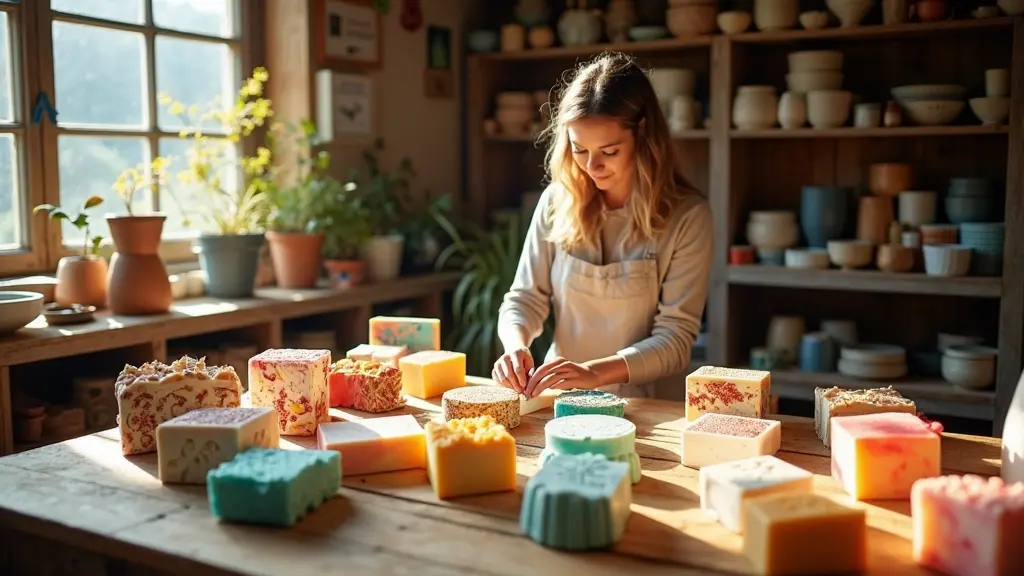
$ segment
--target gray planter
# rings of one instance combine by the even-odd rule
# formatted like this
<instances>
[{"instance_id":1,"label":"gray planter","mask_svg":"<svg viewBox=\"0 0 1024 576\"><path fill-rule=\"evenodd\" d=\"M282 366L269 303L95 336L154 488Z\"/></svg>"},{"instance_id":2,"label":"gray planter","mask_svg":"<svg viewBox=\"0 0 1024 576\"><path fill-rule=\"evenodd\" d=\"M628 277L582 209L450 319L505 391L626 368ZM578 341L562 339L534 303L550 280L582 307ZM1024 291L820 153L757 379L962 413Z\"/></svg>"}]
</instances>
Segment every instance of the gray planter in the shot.
<instances>
[{"instance_id":1,"label":"gray planter","mask_svg":"<svg viewBox=\"0 0 1024 576\"><path fill-rule=\"evenodd\" d=\"M221 298L245 298L253 295L258 268L259 253L264 241L264 233L233 235L201 235L197 240L200 266L205 273L207 281L206 293L210 296Z\"/></svg>"}]
</instances>

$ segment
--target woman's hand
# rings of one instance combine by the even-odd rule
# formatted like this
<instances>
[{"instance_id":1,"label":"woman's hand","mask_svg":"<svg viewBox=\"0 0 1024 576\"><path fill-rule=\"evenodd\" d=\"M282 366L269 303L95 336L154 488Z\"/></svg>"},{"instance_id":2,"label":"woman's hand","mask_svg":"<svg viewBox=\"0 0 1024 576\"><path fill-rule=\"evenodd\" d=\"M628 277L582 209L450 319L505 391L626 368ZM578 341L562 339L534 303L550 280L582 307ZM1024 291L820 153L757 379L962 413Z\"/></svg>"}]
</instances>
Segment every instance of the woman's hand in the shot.
<instances>
[{"instance_id":1,"label":"woman's hand","mask_svg":"<svg viewBox=\"0 0 1024 576\"><path fill-rule=\"evenodd\" d=\"M524 394L529 398L537 396L544 390L550 388L567 388L594 389L601 385L598 373L593 369L586 365L569 361L564 358L558 357L540 366L529 379L525 389Z\"/></svg>"},{"instance_id":2,"label":"woman's hand","mask_svg":"<svg viewBox=\"0 0 1024 576\"><path fill-rule=\"evenodd\" d=\"M516 390L519 394L524 394L532 372L534 368L534 362L529 347L523 346L508 350L496 361L492 370L492 378L497 384Z\"/></svg>"}]
</instances>

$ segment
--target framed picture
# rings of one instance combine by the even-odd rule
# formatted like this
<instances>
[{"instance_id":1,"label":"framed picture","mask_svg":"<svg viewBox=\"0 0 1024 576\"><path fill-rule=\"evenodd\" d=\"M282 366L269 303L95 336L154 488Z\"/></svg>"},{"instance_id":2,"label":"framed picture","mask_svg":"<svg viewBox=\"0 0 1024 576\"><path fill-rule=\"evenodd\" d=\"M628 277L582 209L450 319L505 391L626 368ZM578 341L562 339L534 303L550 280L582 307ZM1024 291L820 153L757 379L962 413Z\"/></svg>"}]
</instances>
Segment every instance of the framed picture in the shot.
<instances>
[{"instance_id":1,"label":"framed picture","mask_svg":"<svg viewBox=\"0 0 1024 576\"><path fill-rule=\"evenodd\" d=\"M372 4L371 0L315 0L313 20L314 24L314 40L317 64L321 67L344 71L353 67L380 68L382 59L381 16Z\"/></svg>"},{"instance_id":2,"label":"framed picture","mask_svg":"<svg viewBox=\"0 0 1024 576\"><path fill-rule=\"evenodd\" d=\"M379 118L375 98L374 78L370 75L339 73L329 69L322 69L316 73L316 122L320 139L325 143L338 144L351 144L373 142L378 131Z\"/></svg>"}]
</instances>

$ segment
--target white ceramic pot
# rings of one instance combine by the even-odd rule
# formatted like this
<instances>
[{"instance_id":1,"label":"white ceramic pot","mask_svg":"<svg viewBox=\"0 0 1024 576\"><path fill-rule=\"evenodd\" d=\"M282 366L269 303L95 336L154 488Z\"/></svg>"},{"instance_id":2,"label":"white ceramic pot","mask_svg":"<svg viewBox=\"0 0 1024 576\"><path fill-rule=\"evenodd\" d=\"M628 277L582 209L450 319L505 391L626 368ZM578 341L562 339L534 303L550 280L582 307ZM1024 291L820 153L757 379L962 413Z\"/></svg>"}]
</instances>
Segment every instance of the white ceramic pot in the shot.
<instances>
[{"instance_id":1,"label":"white ceramic pot","mask_svg":"<svg viewBox=\"0 0 1024 576\"><path fill-rule=\"evenodd\" d=\"M804 95L796 92L788 91L783 93L779 101L778 110L778 120L783 129L793 129L803 127L806 121L806 103Z\"/></svg>"},{"instance_id":2,"label":"white ceramic pot","mask_svg":"<svg viewBox=\"0 0 1024 576\"><path fill-rule=\"evenodd\" d=\"M739 130L753 130L770 128L774 125L777 114L778 100L773 86L739 86L733 105L733 123Z\"/></svg>"},{"instance_id":3,"label":"white ceramic pot","mask_svg":"<svg viewBox=\"0 0 1024 576\"><path fill-rule=\"evenodd\" d=\"M820 90L807 93L807 107L809 123L816 129L823 129L836 128L844 125L849 117L852 101L852 92L843 90Z\"/></svg>"},{"instance_id":4,"label":"white ceramic pot","mask_svg":"<svg viewBox=\"0 0 1024 576\"><path fill-rule=\"evenodd\" d=\"M975 390L982 390L988 388L994 383L997 354L997 349L983 346L960 345L948 347L943 356L941 364L942 375L945 380L957 386Z\"/></svg>"},{"instance_id":5,"label":"white ceramic pot","mask_svg":"<svg viewBox=\"0 0 1024 576\"><path fill-rule=\"evenodd\" d=\"M900 223L916 227L926 224L934 224L936 218L937 198L937 193L933 191L901 191L898 196L898 218Z\"/></svg>"},{"instance_id":6,"label":"white ceramic pot","mask_svg":"<svg viewBox=\"0 0 1024 576\"><path fill-rule=\"evenodd\" d=\"M926 274L932 276L941 276L954 277L965 276L969 270L973 250L966 246L951 244L925 244L923 248Z\"/></svg>"},{"instance_id":7,"label":"white ceramic pot","mask_svg":"<svg viewBox=\"0 0 1024 576\"><path fill-rule=\"evenodd\" d=\"M759 31L791 29L797 26L799 14L799 0L754 0L754 22Z\"/></svg>"},{"instance_id":8,"label":"white ceramic pot","mask_svg":"<svg viewBox=\"0 0 1024 576\"><path fill-rule=\"evenodd\" d=\"M800 342L805 331L805 323L803 317L789 316L773 316L770 322L766 342L769 350L778 353L781 359L790 363L798 362Z\"/></svg>"},{"instance_id":9,"label":"white ceramic pot","mask_svg":"<svg viewBox=\"0 0 1024 576\"><path fill-rule=\"evenodd\" d=\"M856 324L854 321L846 319L826 319L821 321L819 330L829 335L832 339L845 346L853 345L858 342L858 334Z\"/></svg>"},{"instance_id":10,"label":"white ceramic pot","mask_svg":"<svg viewBox=\"0 0 1024 576\"><path fill-rule=\"evenodd\" d=\"M372 281L384 281L398 278L401 267L404 244L404 238L400 235L382 235L373 237L363 246L361 257L367 264L367 276Z\"/></svg>"}]
</instances>

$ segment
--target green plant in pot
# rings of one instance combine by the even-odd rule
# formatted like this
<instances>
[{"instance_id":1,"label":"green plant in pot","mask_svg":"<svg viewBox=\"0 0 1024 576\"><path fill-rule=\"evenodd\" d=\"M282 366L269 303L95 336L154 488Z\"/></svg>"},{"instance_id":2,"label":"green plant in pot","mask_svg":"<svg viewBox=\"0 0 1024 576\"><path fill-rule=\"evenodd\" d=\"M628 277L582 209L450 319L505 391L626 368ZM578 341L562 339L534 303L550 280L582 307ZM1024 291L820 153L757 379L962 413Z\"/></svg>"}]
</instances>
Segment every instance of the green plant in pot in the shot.
<instances>
[{"instance_id":1,"label":"green plant in pot","mask_svg":"<svg viewBox=\"0 0 1024 576\"><path fill-rule=\"evenodd\" d=\"M370 280L377 281L395 279L400 273L405 240L401 230L402 220L399 196L407 191L415 174L411 161L407 157L401 160L396 170L390 173L381 167L379 155L384 149L384 141L378 138L372 147L363 151L363 164L350 169L348 188L353 190L366 208L370 216L371 236L364 244L361 251L362 259L367 262L367 275Z\"/></svg>"},{"instance_id":2,"label":"green plant in pot","mask_svg":"<svg viewBox=\"0 0 1024 576\"><path fill-rule=\"evenodd\" d=\"M185 125L178 136L191 142L185 160L185 168L178 173L178 180L196 194L205 196L200 217L206 224L197 240L200 265L206 274L208 295L224 298L239 298L252 296L256 279L261 248L265 238L263 227L267 215L266 192L269 182L265 177L270 165L271 151L261 145L250 155L243 153L243 145L273 114L270 100L263 97L264 85L270 76L265 68L257 68L242 85L233 103L226 105L215 101L204 111L197 105L186 106L163 94L161 100ZM186 220L192 220L185 208Z\"/></svg>"},{"instance_id":3,"label":"green plant in pot","mask_svg":"<svg viewBox=\"0 0 1024 576\"><path fill-rule=\"evenodd\" d=\"M340 188L338 200L329 205L329 218L330 225L325 232L325 238L323 250L324 262L332 287L341 289L361 284L366 276L367 263L360 256L365 245L373 235L371 213L361 197L357 194L354 186L348 185Z\"/></svg>"},{"instance_id":4,"label":"green plant in pot","mask_svg":"<svg viewBox=\"0 0 1024 576\"><path fill-rule=\"evenodd\" d=\"M405 249L403 257L403 274L417 274L432 271L442 248L443 230L439 223L439 217L449 217L452 207L451 195L446 194L432 198L428 193L425 207L421 209L411 208L417 204L413 198L407 198L405 205L409 207L403 219L403 235L405 239Z\"/></svg>"},{"instance_id":5,"label":"green plant in pot","mask_svg":"<svg viewBox=\"0 0 1024 576\"><path fill-rule=\"evenodd\" d=\"M107 294L107 261L99 255L99 249L104 237L90 235L89 210L103 204L103 198L99 196L91 196L86 199L80 212L75 214L53 204L42 204L34 207L34 213L47 213L50 219L56 223L67 221L84 233L84 240L82 253L66 256L59 260L56 274L55 301L62 306L77 304L87 305L102 308L106 306Z\"/></svg>"}]
</instances>

